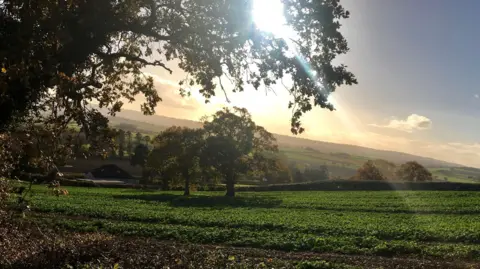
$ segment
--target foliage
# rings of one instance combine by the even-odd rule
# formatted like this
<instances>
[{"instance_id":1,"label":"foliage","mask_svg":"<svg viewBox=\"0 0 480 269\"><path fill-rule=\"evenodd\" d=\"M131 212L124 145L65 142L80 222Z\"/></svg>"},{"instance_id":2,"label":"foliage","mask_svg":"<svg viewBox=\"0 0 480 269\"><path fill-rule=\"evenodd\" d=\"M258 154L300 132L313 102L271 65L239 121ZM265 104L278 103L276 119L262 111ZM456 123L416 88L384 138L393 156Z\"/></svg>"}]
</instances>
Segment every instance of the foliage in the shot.
<instances>
[{"instance_id":1,"label":"foliage","mask_svg":"<svg viewBox=\"0 0 480 269\"><path fill-rule=\"evenodd\" d=\"M10 132L6 132L4 133L0 133L0 178L10 176L11 174L16 168L20 162L23 151L23 141L19 137L15 135Z\"/></svg>"},{"instance_id":2,"label":"foliage","mask_svg":"<svg viewBox=\"0 0 480 269\"><path fill-rule=\"evenodd\" d=\"M205 143L204 136L204 131L201 129L194 129L178 127L170 127L153 139L154 149L148 157L147 166L156 171L164 177L169 177L176 178L181 177L185 183L184 195L190 195L190 183L200 176L199 158Z\"/></svg>"},{"instance_id":3,"label":"foliage","mask_svg":"<svg viewBox=\"0 0 480 269\"><path fill-rule=\"evenodd\" d=\"M58 181L53 181L49 183L48 182L47 188L49 189L49 193L58 197L58 196L63 195L67 195L69 194L68 190L64 189L63 190L60 186L60 182Z\"/></svg>"},{"instance_id":4,"label":"foliage","mask_svg":"<svg viewBox=\"0 0 480 269\"><path fill-rule=\"evenodd\" d=\"M334 179L334 180L310 182L305 182L285 184L257 185L237 187L237 191L242 192L251 192L280 191L310 191L314 190L321 191L381 191L400 190L405 191L409 190L420 191L450 191L454 190L461 191L480 191L480 184L461 183L451 182L412 182L404 181L405 182L394 181L396 182L367 180L363 181L357 180L350 180Z\"/></svg>"},{"instance_id":5,"label":"foliage","mask_svg":"<svg viewBox=\"0 0 480 269\"><path fill-rule=\"evenodd\" d=\"M125 155L126 144L125 143L125 133L124 129L119 129L117 135L118 154L118 155L121 160Z\"/></svg>"},{"instance_id":6,"label":"foliage","mask_svg":"<svg viewBox=\"0 0 480 269\"><path fill-rule=\"evenodd\" d=\"M25 227L21 230L13 228L19 223L13 223L8 226L0 225L0 234L9 244L0 244L0 268L80 268L84 269L157 268L186 268L190 269L205 268L223 268L234 269L257 268L274 268L293 269L306 264L328 264L330 269L337 269L354 268L350 264L356 264L358 259L346 257L339 260L339 257L317 256L311 262L312 257L304 257L297 254L255 249L224 247L220 248L191 244L185 244L174 242L163 242L159 240L134 237L127 237L113 236L100 233L59 233L52 229L39 230L31 227ZM359 262L365 262L372 268L380 268L381 265L390 268L388 262L372 261L366 259ZM405 269L415 268L404 262L400 261L395 263ZM429 261L421 261L422 265L428 265ZM448 268L445 266L437 268Z\"/></svg>"},{"instance_id":7,"label":"foliage","mask_svg":"<svg viewBox=\"0 0 480 269\"><path fill-rule=\"evenodd\" d=\"M371 160L369 160L361 167L357 170L357 174L355 175L355 179L360 180L386 180L386 179L381 172Z\"/></svg>"},{"instance_id":8,"label":"foliage","mask_svg":"<svg viewBox=\"0 0 480 269\"><path fill-rule=\"evenodd\" d=\"M130 162L132 166L137 166L145 167L147 160L148 154L149 156L150 151L146 145L142 144L138 144L135 148L133 156L131 156Z\"/></svg>"},{"instance_id":9,"label":"foliage","mask_svg":"<svg viewBox=\"0 0 480 269\"><path fill-rule=\"evenodd\" d=\"M405 181L432 181L433 179L432 174L427 169L417 162L413 161L412 161L401 165L398 169L397 172L397 176L401 179Z\"/></svg>"},{"instance_id":10,"label":"foliage","mask_svg":"<svg viewBox=\"0 0 480 269\"><path fill-rule=\"evenodd\" d=\"M292 132L302 132L300 117L314 106L333 109L327 98L338 86L358 83L353 74L348 71L344 65L335 66L331 63L337 56L349 52L347 42L340 32L340 20L348 18L350 14L335 0L312 2L284 0L286 21L297 34L285 40L257 28L252 18L252 1L198 1L194 0L174 1L114 1L76 0L53 3L49 1L23 1L5 0L0 5L0 52L0 65L2 69L0 76L0 130L14 118L23 116L26 111L40 111L48 106L48 102L54 100L62 110L65 119L73 119L88 132L91 122L87 114L93 111L86 105L94 100L113 114L121 109L124 101L133 101L137 95L144 95L145 101L140 107L145 114L153 114L155 106L161 99L154 87L153 79L142 72L146 66L157 66L171 73L174 65L189 74L182 84L183 93L188 95L190 86L198 85L202 94L207 98L214 96L217 85L224 91L222 80L226 77L231 79L234 91L243 91L246 84L251 84L256 90L263 86L268 89L280 79L286 77L292 79L286 90L293 96L289 106L293 111ZM290 51L298 51L301 55L295 55Z\"/></svg>"},{"instance_id":11,"label":"foliage","mask_svg":"<svg viewBox=\"0 0 480 269\"><path fill-rule=\"evenodd\" d=\"M143 139L143 135L139 132L138 131L135 135L135 140L134 142L136 146L141 145L139 144L143 144L144 140Z\"/></svg>"},{"instance_id":12,"label":"foliage","mask_svg":"<svg viewBox=\"0 0 480 269\"><path fill-rule=\"evenodd\" d=\"M384 177L389 180L394 180L397 178L396 173L397 168L395 164L386 160L381 159L377 159L373 161L374 165L378 168Z\"/></svg>"},{"instance_id":13,"label":"foliage","mask_svg":"<svg viewBox=\"0 0 480 269\"><path fill-rule=\"evenodd\" d=\"M113 146L113 137L115 132L108 127L104 128L100 125L91 126L90 135L87 139L81 131L54 122L46 124L50 116L37 121L33 118L28 122L19 123L6 132L0 133L0 138L2 146L0 150L0 160L2 164L0 168L0 176L5 176L18 177L23 173L40 173L45 174L57 169L58 166L62 166L66 164L67 160L79 157L97 156L106 157Z\"/></svg>"},{"instance_id":14,"label":"foliage","mask_svg":"<svg viewBox=\"0 0 480 269\"><path fill-rule=\"evenodd\" d=\"M127 151L129 156L131 156L133 152L134 148L133 150L133 143L132 138L133 140L132 133L133 132L127 131L126 134L127 143L127 147L126 149Z\"/></svg>"},{"instance_id":15,"label":"foliage","mask_svg":"<svg viewBox=\"0 0 480 269\"><path fill-rule=\"evenodd\" d=\"M247 109L235 107L231 110L226 108L215 113L211 118L204 118L204 128L206 136L205 148L200 159L202 163L202 167L212 167L225 179L227 188L226 196L235 196L234 186L239 175L254 171L266 171L276 164L274 161L266 156L265 153L278 151L276 140L273 135L260 126L255 125Z\"/></svg>"}]
</instances>

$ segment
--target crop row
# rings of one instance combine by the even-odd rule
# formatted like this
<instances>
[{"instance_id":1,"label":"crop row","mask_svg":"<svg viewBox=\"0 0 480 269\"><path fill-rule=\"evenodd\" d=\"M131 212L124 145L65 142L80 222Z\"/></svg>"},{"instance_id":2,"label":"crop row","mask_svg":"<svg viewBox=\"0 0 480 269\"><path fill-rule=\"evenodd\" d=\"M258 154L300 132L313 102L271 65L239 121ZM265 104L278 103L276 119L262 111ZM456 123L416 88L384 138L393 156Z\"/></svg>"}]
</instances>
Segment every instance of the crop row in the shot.
<instances>
[{"instance_id":1,"label":"crop row","mask_svg":"<svg viewBox=\"0 0 480 269\"><path fill-rule=\"evenodd\" d=\"M87 232L100 231L129 236L142 236L151 237L163 240L173 240L181 242L208 244L225 244L235 246L283 250L288 251L304 251L325 252L345 254L356 254L386 256L411 255L418 257L432 257L448 259L480 260L480 245L432 243L424 243L406 240L395 240L385 241L372 236L321 236L299 232L261 231L239 228L234 229L215 227L203 227L133 222L110 221L104 220L80 220L64 218L44 219L39 218L37 221L44 224L53 225L69 230Z\"/></svg>"}]
</instances>

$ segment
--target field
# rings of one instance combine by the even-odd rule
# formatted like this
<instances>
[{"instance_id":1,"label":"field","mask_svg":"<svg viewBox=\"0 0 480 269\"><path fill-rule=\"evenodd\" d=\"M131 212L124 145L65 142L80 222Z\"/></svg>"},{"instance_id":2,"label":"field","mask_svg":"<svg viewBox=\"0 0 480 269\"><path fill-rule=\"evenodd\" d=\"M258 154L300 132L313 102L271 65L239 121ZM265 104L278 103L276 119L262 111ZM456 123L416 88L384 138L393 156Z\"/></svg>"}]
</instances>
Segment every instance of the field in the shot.
<instances>
[{"instance_id":1,"label":"field","mask_svg":"<svg viewBox=\"0 0 480 269\"><path fill-rule=\"evenodd\" d=\"M433 175L441 179L445 178L449 181L453 182L474 183L480 183L480 169L463 167L454 167L450 168L429 168Z\"/></svg>"},{"instance_id":2,"label":"field","mask_svg":"<svg viewBox=\"0 0 480 269\"><path fill-rule=\"evenodd\" d=\"M364 255L368 257L388 257L433 260L475 263L480 262L480 192L415 192L411 191L395 192L386 191L326 192L285 192L241 193L235 198L222 197L223 193L207 192L196 193L193 197L181 197L180 193L131 190L122 189L80 188L69 187L70 195L63 197L47 196L43 188L36 188L32 199L33 211L30 216L37 223L77 232L104 232L120 236L150 237L159 240L172 240L176 242L253 248L265 250L288 251L303 253L346 255Z\"/></svg>"}]
</instances>

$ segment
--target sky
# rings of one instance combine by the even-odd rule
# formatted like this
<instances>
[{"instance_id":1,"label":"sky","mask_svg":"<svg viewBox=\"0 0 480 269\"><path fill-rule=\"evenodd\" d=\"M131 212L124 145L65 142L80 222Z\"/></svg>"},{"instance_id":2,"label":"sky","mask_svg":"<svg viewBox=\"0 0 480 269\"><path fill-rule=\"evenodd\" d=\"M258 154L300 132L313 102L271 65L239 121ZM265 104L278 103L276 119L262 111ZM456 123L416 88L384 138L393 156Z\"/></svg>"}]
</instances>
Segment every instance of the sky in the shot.
<instances>
[{"instance_id":1,"label":"sky","mask_svg":"<svg viewBox=\"0 0 480 269\"><path fill-rule=\"evenodd\" d=\"M337 61L347 65L358 79L359 85L341 87L331 96L337 110L332 112L316 108L305 116L302 121L307 131L299 137L324 141L357 145L366 147L404 152L476 167L480 167L480 83L479 79L480 47L480 15L480 1L474 0L453 1L449 0L341 0L341 4L351 12L351 17L343 21L341 31L348 41L351 51ZM145 72L154 77L158 91L164 100L157 108L157 114L173 117L197 120L205 114L210 114L225 105L225 98L219 93L210 104L206 106L198 93L194 91L192 97L184 99L178 95L178 81L185 76L177 69L172 76L157 68L146 68ZM289 134L291 111L287 110L288 94L281 88L269 93L248 88L244 93L229 94L230 104L245 107L251 112L255 121L274 133ZM139 109L138 103L125 105L129 109Z\"/></svg>"}]
</instances>

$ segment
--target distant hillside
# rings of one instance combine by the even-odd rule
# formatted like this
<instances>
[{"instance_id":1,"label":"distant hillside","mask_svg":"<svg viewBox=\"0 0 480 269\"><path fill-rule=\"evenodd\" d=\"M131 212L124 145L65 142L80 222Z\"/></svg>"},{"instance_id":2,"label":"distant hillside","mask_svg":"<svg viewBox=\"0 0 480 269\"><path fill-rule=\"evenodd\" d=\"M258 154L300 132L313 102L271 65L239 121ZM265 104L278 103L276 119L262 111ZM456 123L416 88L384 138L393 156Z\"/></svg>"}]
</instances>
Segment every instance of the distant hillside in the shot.
<instances>
[{"instance_id":1,"label":"distant hillside","mask_svg":"<svg viewBox=\"0 0 480 269\"><path fill-rule=\"evenodd\" d=\"M308 147L326 153L346 153L351 155L367 157L373 159L381 158L396 163L403 163L407 161L416 161L428 167L462 167L462 165L447 162L430 158L399 152L379 150L375 149L358 146L325 142L284 135L275 134L280 146L287 147L299 147L304 148ZM158 115L146 116L140 112L131 110L124 110L115 117L109 117L112 125L117 126L120 124L128 124L136 126L137 131L154 135L171 126L183 126L191 128L200 128L202 123L190 120L172 118Z\"/></svg>"},{"instance_id":2,"label":"distant hillside","mask_svg":"<svg viewBox=\"0 0 480 269\"><path fill-rule=\"evenodd\" d=\"M351 155L367 157L371 159L384 159L396 163L404 163L408 161L416 161L428 167L458 167L462 165L447 162L426 157L418 156L401 152L389 151L375 149L352 145L332 143L307 139L276 134L276 137L279 145L297 147L309 147L322 152L328 152L337 153L335 152L347 153Z\"/></svg>"}]
</instances>

